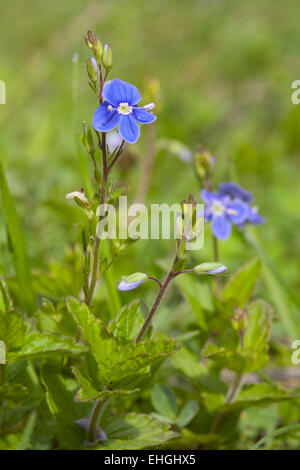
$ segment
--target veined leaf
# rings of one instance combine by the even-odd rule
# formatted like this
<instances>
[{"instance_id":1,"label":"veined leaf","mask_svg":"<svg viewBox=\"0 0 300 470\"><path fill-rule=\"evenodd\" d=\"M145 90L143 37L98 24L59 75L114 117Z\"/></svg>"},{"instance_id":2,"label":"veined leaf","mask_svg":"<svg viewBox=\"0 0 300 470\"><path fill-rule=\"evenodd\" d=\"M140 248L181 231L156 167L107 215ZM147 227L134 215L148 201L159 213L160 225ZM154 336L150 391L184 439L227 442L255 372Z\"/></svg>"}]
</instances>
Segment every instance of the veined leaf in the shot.
<instances>
[{"instance_id":1,"label":"veined leaf","mask_svg":"<svg viewBox=\"0 0 300 470\"><path fill-rule=\"evenodd\" d=\"M134 413L130 413L123 417L119 417L102 422L102 426L108 438L108 441L97 445L94 449L97 450L136 450L160 445L178 436L177 434L171 431L169 425L160 422L147 415Z\"/></svg>"},{"instance_id":2,"label":"veined leaf","mask_svg":"<svg viewBox=\"0 0 300 470\"><path fill-rule=\"evenodd\" d=\"M142 301L136 300L127 306L123 307L118 317L109 324L109 330L113 335L115 339L118 344L126 344L131 342L135 340L139 332L143 325L144 321L144 317L142 311Z\"/></svg>"},{"instance_id":3,"label":"veined leaf","mask_svg":"<svg viewBox=\"0 0 300 470\"><path fill-rule=\"evenodd\" d=\"M14 361L26 358L41 357L53 354L69 355L79 354L87 350L84 346L74 343L73 339L62 337L54 333L42 333L34 332L25 337L23 346L16 351L9 352L8 357L8 361Z\"/></svg>"},{"instance_id":4,"label":"veined leaf","mask_svg":"<svg viewBox=\"0 0 300 470\"><path fill-rule=\"evenodd\" d=\"M230 278L223 290L222 295L223 299L227 300L231 299L235 301L237 305L241 308L245 307L248 301L257 281L261 271L261 262L259 258L258 258L250 262L245 265L232 276Z\"/></svg>"},{"instance_id":5,"label":"veined leaf","mask_svg":"<svg viewBox=\"0 0 300 470\"><path fill-rule=\"evenodd\" d=\"M7 349L16 349L22 346L24 339L26 328L24 322L23 315L13 311L8 313L0 313L0 339L6 343Z\"/></svg>"},{"instance_id":6,"label":"veined leaf","mask_svg":"<svg viewBox=\"0 0 300 470\"><path fill-rule=\"evenodd\" d=\"M153 386L151 397L153 406L160 414L169 418L172 420L176 417L178 409L177 408L177 404L176 397L170 388L159 384L155 384L154 388Z\"/></svg>"}]
</instances>

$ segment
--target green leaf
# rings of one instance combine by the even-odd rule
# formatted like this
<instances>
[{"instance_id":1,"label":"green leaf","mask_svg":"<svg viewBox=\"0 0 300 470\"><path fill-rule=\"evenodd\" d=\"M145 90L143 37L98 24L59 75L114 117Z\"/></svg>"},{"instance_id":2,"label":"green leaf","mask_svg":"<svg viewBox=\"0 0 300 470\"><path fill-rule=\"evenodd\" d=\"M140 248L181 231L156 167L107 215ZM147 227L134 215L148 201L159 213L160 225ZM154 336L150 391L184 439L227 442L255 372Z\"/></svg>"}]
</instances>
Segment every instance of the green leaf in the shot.
<instances>
[{"instance_id":1,"label":"green leaf","mask_svg":"<svg viewBox=\"0 0 300 470\"><path fill-rule=\"evenodd\" d=\"M7 313L0 313L0 339L6 343L7 349L16 349L20 347L24 343L24 339L26 328L24 324L24 320L22 315L16 312L11 312Z\"/></svg>"},{"instance_id":2,"label":"green leaf","mask_svg":"<svg viewBox=\"0 0 300 470\"><path fill-rule=\"evenodd\" d=\"M101 391L97 390L94 386L89 377L86 376L83 371L78 368L74 368L74 372L82 388L77 392L76 397L76 401L82 401L99 400L99 399L103 400L107 398L119 398L128 396L133 394L139 391L139 389L125 390L113 390L105 389Z\"/></svg>"},{"instance_id":3,"label":"green leaf","mask_svg":"<svg viewBox=\"0 0 300 470\"><path fill-rule=\"evenodd\" d=\"M5 399L17 400L21 400L27 396L28 392L27 388L20 384L14 383L4 383L0 388L0 401L4 400Z\"/></svg>"},{"instance_id":4,"label":"green leaf","mask_svg":"<svg viewBox=\"0 0 300 470\"><path fill-rule=\"evenodd\" d=\"M273 438L283 434L295 432L300 431L300 423L296 424L294 424L282 427L270 433L255 443L255 445L250 449L253 450L257 450L259 447L273 439Z\"/></svg>"},{"instance_id":5,"label":"green leaf","mask_svg":"<svg viewBox=\"0 0 300 470\"><path fill-rule=\"evenodd\" d=\"M258 351L266 350L268 347L268 342L270 335L271 331L272 319L272 309L269 304L262 300L256 300L247 306L247 309L249 317L248 324L244 338L244 347L247 348L248 347Z\"/></svg>"},{"instance_id":6,"label":"green leaf","mask_svg":"<svg viewBox=\"0 0 300 470\"><path fill-rule=\"evenodd\" d=\"M10 298L6 284L3 279L0 278L0 312L6 313L13 309L13 306L11 298Z\"/></svg>"},{"instance_id":7,"label":"green leaf","mask_svg":"<svg viewBox=\"0 0 300 470\"><path fill-rule=\"evenodd\" d=\"M150 374L150 368L159 365L161 361L174 352L180 347L174 339L168 339L144 341L139 343L130 343L122 347L118 346L113 336L103 325L101 321L94 316L86 305L71 297L67 302L69 311L70 311L79 325L85 339L89 345L94 358L98 366L98 381L103 385L109 385L109 389L118 389L135 388L144 377Z\"/></svg>"},{"instance_id":8,"label":"green leaf","mask_svg":"<svg viewBox=\"0 0 300 470\"><path fill-rule=\"evenodd\" d=\"M31 284L31 276L29 259L20 221L17 213L13 199L8 186L3 166L0 159L0 185L3 209L5 217L14 257L13 258L16 274L19 282L20 292L20 301L27 313L33 313L35 304L35 299Z\"/></svg>"},{"instance_id":9,"label":"green leaf","mask_svg":"<svg viewBox=\"0 0 300 470\"><path fill-rule=\"evenodd\" d=\"M244 266L236 273L231 277L223 289L222 296L224 300L232 300L241 308L245 307L249 299L257 281L261 271L261 262L259 258L256 259L248 263Z\"/></svg>"},{"instance_id":10,"label":"green leaf","mask_svg":"<svg viewBox=\"0 0 300 470\"><path fill-rule=\"evenodd\" d=\"M82 333L84 338L88 344L95 359L98 365L99 373L99 381L105 384L109 383L110 381L109 373L111 365L114 361L114 357L117 352L117 346L113 337L103 325L101 321L94 316L86 305L73 298L69 298L67 302L67 306L70 313L72 313ZM115 352L114 356L111 355Z\"/></svg>"},{"instance_id":11,"label":"green leaf","mask_svg":"<svg viewBox=\"0 0 300 470\"><path fill-rule=\"evenodd\" d=\"M73 355L82 353L86 351L86 348L81 345L74 343L74 339L62 337L54 333L42 333L34 332L25 337L23 346L18 351L11 351L8 355L8 361L14 361L26 358L41 357L48 356L52 354L67 355Z\"/></svg>"},{"instance_id":12,"label":"green leaf","mask_svg":"<svg viewBox=\"0 0 300 470\"><path fill-rule=\"evenodd\" d=\"M30 414L23 431L19 442L17 450L24 450L29 449L32 434L33 434L37 419L37 412L33 410L31 414Z\"/></svg>"},{"instance_id":13,"label":"green leaf","mask_svg":"<svg viewBox=\"0 0 300 470\"><path fill-rule=\"evenodd\" d=\"M164 385L157 384L153 387L151 397L154 408L162 415L167 417L172 420L174 420L177 414L178 409L177 408L177 404L176 397L170 388Z\"/></svg>"},{"instance_id":14,"label":"green leaf","mask_svg":"<svg viewBox=\"0 0 300 470\"><path fill-rule=\"evenodd\" d=\"M90 411L85 404L76 403L74 399L75 394L78 388L78 385L74 378L62 375L61 370L56 366L48 364L43 366L41 374L44 385L46 389L46 396L48 405L51 412L54 416L57 424L59 440L66 445L68 449L76 450L81 449L85 438L85 434L83 430L76 425L76 421L88 415Z\"/></svg>"},{"instance_id":15,"label":"green leaf","mask_svg":"<svg viewBox=\"0 0 300 470\"><path fill-rule=\"evenodd\" d=\"M287 392L274 386L267 384L255 384L248 386L244 386L243 390L236 397L234 402L225 404L219 408L219 412L225 412L225 413L237 410L241 410L246 408L255 407L264 407L275 403L279 403L283 401L288 401L295 397L295 395L286 394Z\"/></svg>"},{"instance_id":16,"label":"green leaf","mask_svg":"<svg viewBox=\"0 0 300 470\"><path fill-rule=\"evenodd\" d=\"M194 400L191 400L186 403L180 412L177 418L177 423L179 427L184 427L192 421L192 420L196 415L198 413L199 409L198 403Z\"/></svg>"},{"instance_id":17,"label":"green leaf","mask_svg":"<svg viewBox=\"0 0 300 470\"><path fill-rule=\"evenodd\" d=\"M130 413L125 416L115 418L106 422L102 421L102 426L109 440L98 445L93 449L98 450L134 450L152 447L156 446L160 446L171 439L177 437L177 434L171 431L169 425L160 422L147 415L134 413Z\"/></svg>"},{"instance_id":18,"label":"green leaf","mask_svg":"<svg viewBox=\"0 0 300 470\"><path fill-rule=\"evenodd\" d=\"M127 306L123 307L118 317L109 324L109 330L113 335L115 339L118 344L125 344L135 340L144 323L144 316L142 310L143 305L141 301L137 300Z\"/></svg>"}]
</instances>

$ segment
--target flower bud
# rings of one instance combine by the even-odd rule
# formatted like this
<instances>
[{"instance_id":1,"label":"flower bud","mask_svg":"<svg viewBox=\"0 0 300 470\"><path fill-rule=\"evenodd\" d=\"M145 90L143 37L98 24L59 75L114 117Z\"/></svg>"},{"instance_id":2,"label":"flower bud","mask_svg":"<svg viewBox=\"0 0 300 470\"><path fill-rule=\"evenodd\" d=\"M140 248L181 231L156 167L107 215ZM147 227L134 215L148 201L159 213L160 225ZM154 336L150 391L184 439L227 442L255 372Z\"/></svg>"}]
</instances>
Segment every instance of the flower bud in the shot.
<instances>
[{"instance_id":1,"label":"flower bud","mask_svg":"<svg viewBox=\"0 0 300 470\"><path fill-rule=\"evenodd\" d=\"M78 191L74 191L74 192L69 193L64 197L67 199L74 199L77 204L82 208L86 208L90 206L89 202L84 193Z\"/></svg>"},{"instance_id":2,"label":"flower bud","mask_svg":"<svg viewBox=\"0 0 300 470\"><path fill-rule=\"evenodd\" d=\"M137 272L125 278L119 283L118 288L119 291L130 291L135 289L148 279L148 275L144 273L141 273Z\"/></svg>"},{"instance_id":3,"label":"flower bud","mask_svg":"<svg viewBox=\"0 0 300 470\"><path fill-rule=\"evenodd\" d=\"M97 65L96 61L94 57L90 58L89 58L86 63L87 67L87 72L90 80L95 84L98 80L98 72Z\"/></svg>"},{"instance_id":4,"label":"flower bud","mask_svg":"<svg viewBox=\"0 0 300 470\"><path fill-rule=\"evenodd\" d=\"M193 270L196 274L212 274L210 275L220 274L224 272L227 268L227 267L220 263L213 262L209 263L208 262L206 263L202 263L194 267Z\"/></svg>"},{"instance_id":5,"label":"flower bud","mask_svg":"<svg viewBox=\"0 0 300 470\"><path fill-rule=\"evenodd\" d=\"M98 63L100 63L103 51L103 47L101 42L98 37L97 37L94 43L94 45L93 49L94 55Z\"/></svg>"},{"instance_id":6,"label":"flower bud","mask_svg":"<svg viewBox=\"0 0 300 470\"><path fill-rule=\"evenodd\" d=\"M103 51L102 60L103 64L105 67L106 68L111 68L112 66L112 50L110 44L105 44Z\"/></svg>"},{"instance_id":7,"label":"flower bud","mask_svg":"<svg viewBox=\"0 0 300 470\"><path fill-rule=\"evenodd\" d=\"M202 181L206 179L210 176L215 163L215 157L212 156L208 151L201 149L196 151L194 158L195 158L195 164L196 172L200 180Z\"/></svg>"},{"instance_id":8,"label":"flower bud","mask_svg":"<svg viewBox=\"0 0 300 470\"><path fill-rule=\"evenodd\" d=\"M84 146L89 154L94 155L95 151L95 147L94 143L90 126L86 129L85 122L83 122L83 134L81 138L81 140Z\"/></svg>"}]
</instances>

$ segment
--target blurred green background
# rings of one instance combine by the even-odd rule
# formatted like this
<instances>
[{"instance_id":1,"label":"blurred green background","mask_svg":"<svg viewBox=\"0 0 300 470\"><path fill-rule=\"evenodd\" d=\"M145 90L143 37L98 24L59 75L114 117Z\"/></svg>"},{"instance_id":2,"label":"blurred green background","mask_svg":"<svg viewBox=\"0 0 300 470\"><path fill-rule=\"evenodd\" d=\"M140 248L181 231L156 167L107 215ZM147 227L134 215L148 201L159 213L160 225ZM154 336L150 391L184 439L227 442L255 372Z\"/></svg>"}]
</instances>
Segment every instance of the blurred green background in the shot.
<instances>
[{"instance_id":1,"label":"blurred green background","mask_svg":"<svg viewBox=\"0 0 300 470\"><path fill-rule=\"evenodd\" d=\"M267 218L267 223L255 230L255 235L289 289L292 305L277 297L276 283L263 286L261 294L283 308L283 314L299 314L294 304L298 304L297 291L300 287L300 241L298 230L300 223L300 107L291 103L292 82L300 77L299 57L300 53L299 4L296 0L277 1L257 0L246 2L239 0L133 0L95 1L69 0L48 2L13 0L1 6L0 79L5 81L7 89L7 105L0 105L0 153L21 220L33 268L43 268L54 258L62 259L67 240L73 242L79 239L73 205L64 201L66 193L79 189L83 184L85 171L90 172L90 163L80 147L77 134L81 132L82 120L90 122L97 103L86 81L85 59L88 53L82 38L92 28L104 42L110 42L113 49L114 65L111 75L133 83L142 91L148 77L156 77L161 83L160 103L157 109L158 119L154 129L158 138L177 139L193 151L199 144L209 149L217 158L216 182L234 180L253 192L261 213ZM161 150L156 155L148 202L179 202L191 192L199 199L200 188L192 167L167 150ZM167 257L173 247L171 242L142 241L132 247L129 255L124 255L117 268L116 277L136 271L153 270L156 258ZM140 163L145 147L145 131L138 145L129 149L120 168L115 173L127 187L130 201L134 201L140 176ZM220 244L221 260L232 271L254 255L235 232L228 242ZM1 215L0 234L1 251L0 274L14 271L8 250L4 219ZM204 251L193 256L206 260L211 254L211 241L207 238ZM71 62L74 52L79 54L78 64Z\"/></svg>"}]
</instances>

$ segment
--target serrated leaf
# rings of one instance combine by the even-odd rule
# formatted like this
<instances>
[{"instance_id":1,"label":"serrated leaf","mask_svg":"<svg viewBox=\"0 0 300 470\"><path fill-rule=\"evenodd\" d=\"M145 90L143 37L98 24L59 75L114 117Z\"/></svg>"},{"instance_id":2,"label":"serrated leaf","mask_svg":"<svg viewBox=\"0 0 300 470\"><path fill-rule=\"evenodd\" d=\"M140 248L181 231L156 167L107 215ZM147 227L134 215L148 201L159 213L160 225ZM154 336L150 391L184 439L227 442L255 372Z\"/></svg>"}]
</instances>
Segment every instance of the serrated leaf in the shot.
<instances>
[{"instance_id":1,"label":"serrated leaf","mask_svg":"<svg viewBox=\"0 0 300 470\"><path fill-rule=\"evenodd\" d=\"M79 354L84 352L87 350L84 346L74 343L74 339L62 337L54 333L44 333L34 332L25 337L23 346L19 350L8 353L8 361L14 361L26 358L41 357L48 356L52 354L69 355Z\"/></svg>"},{"instance_id":2,"label":"serrated leaf","mask_svg":"<svg viewBox=\"0 0 300 470\"><path fill-rule=\"evenodd\" d=\"M70 313L73 314L74 318L82 332L84 338L88 344L95 359L98 365L99 373L99 380L104 383L106 383L110 380L108 376L110 365L113 361L112 354L117 352L117 346L113 337L104 326L101 321L94 316L86 305L73 298L69 298L67 302L67 306Z\"/></svg>"},{"instance_id":3,"label":"serrated leaf","mask_svg":"<svg viewBox=\"0 0 300 470\"><path fill-rule=\"evenodd\" d=\"M250 262L245 265L232 276L229 279L223 290L222 295L223 300L232 300L241 308L245 307L248 301L257 281L261 271L261 260L257 258Z\"/></svg>"},{"instance_id":4,"label":"serrated leaf","mask_svg":"<svg viewBox=\"0 0 300 470\"><path fill-rule=\"evenodd\" d=\"M194 400L191 400L186 403L180 412L177 418L176 424L180 427L184 427L192 421L192 420L196 415L198 413L199 409L198 403Z\"/></svg>"},{"instance_id":5,"label":"serrated leaf","mask_svg":"<svg viewBox=\"0 0 300 470\"><path fill-rule=\"evenodd\" d=\"M127 390L110 390L108 389L100 390L95 389L92 383L89 378L79 368L75 368L74 372L82 388L77 392L76 397L76 401L82 401L99 400L99 399L103 400L107 398L114 398L118 397L119 398L128 396L133 394L139 391L139 389Z\"/></svg>"},{"instance_id":6,"label":"serrated leaf","mask_svg":"<svg viewBox=\"0 0 300 470\"><path fill-rule=\"evenodd\" d=\"M171 431L168 425L158 421L147 415L134 413L130 413L123 417L118 417L113 419L108 422L102 422L102 426L108 438L108 441L97 445L94 449L97 450L136 450L155 446L159 446L168 441L178 436L177 434Z\"/></svg>"},{"instance_id":7,"label":"serrated leaf","mask_svg":"<svg viewBox=\"0 0 300 470\"><path fill-rule=\"evenodd\" d=\"M155 409L162 415L167 417L172 420L176 417L177 413L177 404L176 397L173 392L170 388L164 385L159 384L155 384L152 390L151 399L152 399L152 403Z\"/></svg>"}]
</instances>

